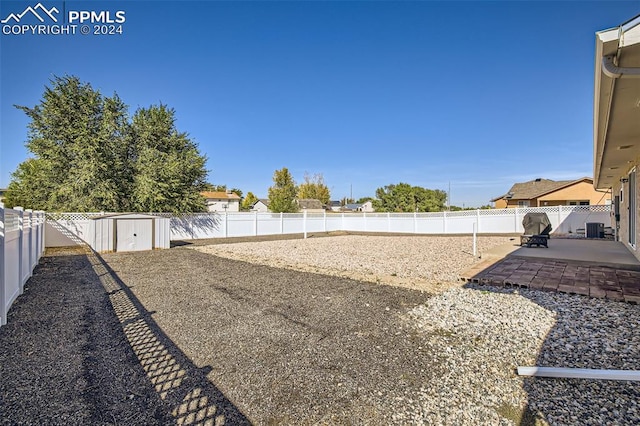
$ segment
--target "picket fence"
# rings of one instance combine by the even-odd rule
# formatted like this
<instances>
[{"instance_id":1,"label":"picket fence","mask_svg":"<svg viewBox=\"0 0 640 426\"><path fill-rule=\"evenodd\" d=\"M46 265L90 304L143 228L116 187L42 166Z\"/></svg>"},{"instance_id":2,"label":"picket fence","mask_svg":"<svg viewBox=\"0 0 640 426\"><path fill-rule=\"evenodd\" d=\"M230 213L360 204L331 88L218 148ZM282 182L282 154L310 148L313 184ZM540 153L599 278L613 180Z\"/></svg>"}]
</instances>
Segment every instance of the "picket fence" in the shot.
<instances>
[{"instance_id":1,"label":"picket fence","mask_svg":"<svg viewBox=\"0 0 640 426\"><path fill-rule=\"evenodd\" d=\"M515 234L523 232L522 220L527 212L546 212L551 222L554 235L566 235L575 234L578 229L584 229L587 222L604 223L606 227L611 225L611 207L607 205L592 205L590 206L562 206L461 211L455 212L420 213L274 213L238 212L185 214L181 215L157 214L170 218L171 240L260 236L283 234L298 234L339 231L358 232L423 234L471 234L475 231L479 234ZM87 234L90 220L106 213L57 213L47 214L48 220L56 220L56 225L85 241L90 241Z\"/></svg>"},{"instance_id":2,"label":"picket fence","mask_svg":"<svg viewBox=\"0 0 640 426\"><path fill-rule=\"evenodd\" d=\"M30 277L41 256L44 252L45 242L44 237L45 213L40 211L23 210L22 208L6 209L0 206L0 326L6 324L8 311L14 301L24 290L24 285Z\"/></svg>"}]
</instances>

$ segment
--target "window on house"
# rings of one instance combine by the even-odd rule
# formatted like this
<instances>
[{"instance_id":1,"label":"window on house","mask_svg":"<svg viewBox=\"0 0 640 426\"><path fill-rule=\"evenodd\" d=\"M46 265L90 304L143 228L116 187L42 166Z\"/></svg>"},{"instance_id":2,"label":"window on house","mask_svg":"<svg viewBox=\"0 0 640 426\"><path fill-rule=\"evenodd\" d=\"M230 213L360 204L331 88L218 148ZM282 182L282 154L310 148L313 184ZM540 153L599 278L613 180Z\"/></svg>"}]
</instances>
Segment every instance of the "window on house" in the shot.
<instances>
[{"instance_id":1,"label":"window on house","mask_svg":"<svg viewBox=\"0 0 640 426\"><path fill-rule=\"evenodd\" d=\"M518 201L518 207L529 207L529 200L520 200L522 201Z\"/></svg>"}]
</instances>

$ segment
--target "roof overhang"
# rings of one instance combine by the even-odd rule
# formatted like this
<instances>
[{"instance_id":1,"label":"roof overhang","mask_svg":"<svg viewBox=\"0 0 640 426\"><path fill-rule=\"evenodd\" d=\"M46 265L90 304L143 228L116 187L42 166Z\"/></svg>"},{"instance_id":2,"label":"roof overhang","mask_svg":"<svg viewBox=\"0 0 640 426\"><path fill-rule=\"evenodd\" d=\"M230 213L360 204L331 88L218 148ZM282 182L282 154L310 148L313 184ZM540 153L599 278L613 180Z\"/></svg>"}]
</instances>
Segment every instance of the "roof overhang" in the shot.
<instances>
[{"instance_id":1,"label":"roof overhang","mask_svg":"<svg viewBox=\"0 0 640 426\"><path fill-rule=\"evenodd\" d=\"M594 140L594 185L598 190L612 187L622 174L626 173L633 163L640 155L640 15L618 27L596 33L594 108L593 136Z\"/></svg>"}]
</instances>

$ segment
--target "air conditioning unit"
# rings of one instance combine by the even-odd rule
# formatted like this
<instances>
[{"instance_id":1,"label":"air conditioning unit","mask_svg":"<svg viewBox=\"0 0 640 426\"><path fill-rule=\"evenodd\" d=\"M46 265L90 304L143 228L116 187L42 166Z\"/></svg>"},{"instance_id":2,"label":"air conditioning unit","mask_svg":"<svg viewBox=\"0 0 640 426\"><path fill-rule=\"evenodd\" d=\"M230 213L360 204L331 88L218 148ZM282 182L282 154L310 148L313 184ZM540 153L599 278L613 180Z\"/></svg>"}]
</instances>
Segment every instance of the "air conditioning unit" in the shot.
<instances>
[{"instance_id":1,"label":"air conditioning unit","mask_svg":"<svg viewBox=\"0 0 640 426\"><path fill-rule=\"evenodd\" d=\"M586 232L586 238L604 238L604 223L587 223L585 224Z\"/></svg>"}]
</instances>

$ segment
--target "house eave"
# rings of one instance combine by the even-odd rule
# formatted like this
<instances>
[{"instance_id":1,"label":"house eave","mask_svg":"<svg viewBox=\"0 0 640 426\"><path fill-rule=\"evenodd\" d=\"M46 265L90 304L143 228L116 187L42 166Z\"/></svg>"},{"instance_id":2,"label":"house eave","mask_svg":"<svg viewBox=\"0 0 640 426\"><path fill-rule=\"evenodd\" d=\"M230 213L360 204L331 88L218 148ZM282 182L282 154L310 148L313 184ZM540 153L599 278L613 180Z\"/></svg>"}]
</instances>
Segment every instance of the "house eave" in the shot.
<instances>
[{"instance_id":1,"label":"house eave","mask_svg":"<svg viewBox=\"0 0 640 426\"><path fill-rule=\"evenodd\" d=\"M637 69L640 65L640 14L619 27L596 33L594 85L594 105L593 116L594 188L599 189L608 189L615 185L620 176L627 172L630 166L629 161L640 156L640 126L637 126L637 117L640 106L640 79L630 76L611 76L603 71L603 61L608 57L612 58L616 66Z\"/></svg>"}]
</instances>

